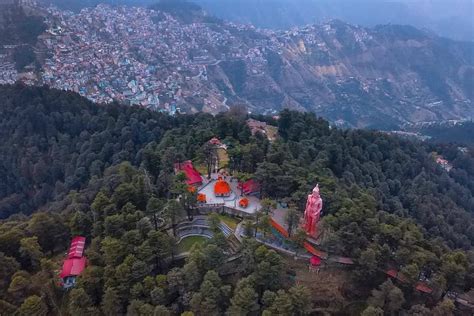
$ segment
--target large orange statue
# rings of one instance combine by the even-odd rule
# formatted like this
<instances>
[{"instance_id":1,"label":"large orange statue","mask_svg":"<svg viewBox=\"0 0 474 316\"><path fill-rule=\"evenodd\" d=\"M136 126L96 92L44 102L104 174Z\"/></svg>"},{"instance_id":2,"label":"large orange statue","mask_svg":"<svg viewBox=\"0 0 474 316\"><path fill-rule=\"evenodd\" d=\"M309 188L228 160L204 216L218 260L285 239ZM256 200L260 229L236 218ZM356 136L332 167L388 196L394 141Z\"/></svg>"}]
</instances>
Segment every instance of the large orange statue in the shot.
<instances>
[{"instance_id":1,"label":"large orange statue","mask_svg":"<svg viewBox=\"0 0 474 316\"><path fill-rule=\"evenodd\" d=\"M311 236L315 236L316 230L316 226L319 221L323 204L322 200L320 196L319 185L318 185L313 189L312 194L308 195L304 216L305 224L304 222L304 227L307 234Z\"/></svg>"}]
</instances>

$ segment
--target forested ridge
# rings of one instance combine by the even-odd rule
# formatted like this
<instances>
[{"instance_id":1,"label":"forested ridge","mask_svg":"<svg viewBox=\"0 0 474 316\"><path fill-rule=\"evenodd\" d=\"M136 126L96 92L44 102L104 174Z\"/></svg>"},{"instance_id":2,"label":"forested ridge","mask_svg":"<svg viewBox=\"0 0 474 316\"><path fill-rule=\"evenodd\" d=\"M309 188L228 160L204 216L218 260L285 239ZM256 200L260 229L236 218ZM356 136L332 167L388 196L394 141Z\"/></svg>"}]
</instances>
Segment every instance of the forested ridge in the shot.
<instances>
[{"instance_id":1,"label":"forested ridge","mask_svg":"<svg viewBox=\"0 0 474 316\"><path fill-rule=\"evenodd\" d=\"M203 145L215 135L228 145L233 170L252 175L262 184L262 197L286 202L302 213L308 193L316 183L320 184L324 205L322 250L353 258L356 264L350 270L351 280L356 286L346 300L367 300L365 315L378 315L382 309L387 314L404 311L411 315L450 315L454 306L443 298L446 291L467 292L474 284L474 221L474 148L463 152L455 145L438 145L409 141L374 131L334 129L313 114L282 111L278 120L268 117L257 118L278 125L279 138L271 143L261 133L253 136L245 123L246 115L236 111L214 116L203 114L170 116L134 107L93 104L75 94L45 88L16 85L0 87L0 216L4 218L0 227L0 309L21 315L35 314L106 315L172 315L191 311L196 315L244 314L289 315L306 315L312 311L312 299L309 290L287 281L284 258L249 239L242 246L240 260L235 263L226 263L226 246L219 233L206 244L194 248L183 267L172 268L167 261L176 246L173 237L153 227L154 214L159 211L171 225L190 209L176 201L175 197L186 192L179 175L174 175L172 162L190 159L198 163L203 161ZM71 235L82 234L89 240L86 253L90 261L76 288L66 293L58 289L56 273ZM406 275L408 284L414 285L423 274L435 291L429 296L418 295L412 286L395 285L379 271L394 266ZM454 167L448 172L436 164L433 153L444 156ZM345 302L331 302L329 297L327 305L335 310L344 311Z\"/></svg>"},{"instance_id":2,"label":"forested ridge","mask_svg":"<svg viewBox=\"0 0 474 316\"><path fill-rule=\"evenodd\" d=\"M443 124L439 124L420 129L420 132L423 134L431 137L430 141L441 143L445 143L449 142L458 143L461 147L465 144L472 146L474 143L474 122L468 121L452 126L444 126Z\"/></svg>"}]
</instances>

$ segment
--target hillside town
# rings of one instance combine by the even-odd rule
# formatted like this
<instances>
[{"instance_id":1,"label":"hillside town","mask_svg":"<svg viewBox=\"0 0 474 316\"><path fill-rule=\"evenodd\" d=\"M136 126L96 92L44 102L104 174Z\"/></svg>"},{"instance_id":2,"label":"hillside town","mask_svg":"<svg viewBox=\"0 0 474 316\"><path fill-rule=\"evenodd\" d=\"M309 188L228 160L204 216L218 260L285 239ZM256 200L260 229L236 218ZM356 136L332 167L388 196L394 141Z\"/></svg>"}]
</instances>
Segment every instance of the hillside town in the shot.
<instances>
[{"instance_id":1,"label":"hillside town","mask_svg":"<svg viewBox=\"0 0 474 316\"><path fill-rule=\"evenodd\" d=\"M13 83L17 81L33 85L45 85L63 90L76 92L95 102L106 103L116 102L148 108L172 114L205 112L215 114L226 111L235 105L247 107L248 112L274 115L283 108L304 111L309 110L329 119L340 127L378 126L384 130L410 123L467 118L473 117L467 82L469 71L459 68L460 63L470 58L469 51L460 43L453 43L450 56L439 70L450 69L447 73L453 74L448 81L430 75L422 69L410 67L411 60L419 58L421 50L426 50L435 56L439 55L429 33L418 33L416 29L389 25L374 29L351 25L339 20L281 30L258 29L253 26L219 20L198 8L184 14L160 6L144 7L113 6L101 4L74 12L65 11L51 6L38 9L46 24L45 29L31 46L28 61L18 55L20 44L0 46L0 83ZM377 115L388 115L388 120L378 120ZM447 82L456 82L456 87L452 86ZM437 85L427 83L434 79ZM445 88L434 91L436 86Z\"/></svg>"},{"instance_id":2,"label":"hillside town","mask_svg":"<svg viewBox=\"0 0 474 316\"><path fill-rule=\"evenodd\" d=\"M100 5L94 8L87 8L76 14L59 10L52 7L48 9L49 15L47 19L48 29L42 39L52 56L44 61L41 82L55 88L77 92L95 102L106 103L117 101L163 111L173 114L181 110L183 106L197 100L196 111L208 106L209 113L227 109L226 100L219 88L208 81L208 67L229 59L244 59L248 61L250 72L257 73L266 61L262 56L263 47L268 47L270 40L265 37L261 40L256 40L250 45L246 45L232 33L252 31L249 27L229 24L221 28L215 28L205 23L182 24L169 14L143 8L129 8Z\"/></svg>"}]
</instances>

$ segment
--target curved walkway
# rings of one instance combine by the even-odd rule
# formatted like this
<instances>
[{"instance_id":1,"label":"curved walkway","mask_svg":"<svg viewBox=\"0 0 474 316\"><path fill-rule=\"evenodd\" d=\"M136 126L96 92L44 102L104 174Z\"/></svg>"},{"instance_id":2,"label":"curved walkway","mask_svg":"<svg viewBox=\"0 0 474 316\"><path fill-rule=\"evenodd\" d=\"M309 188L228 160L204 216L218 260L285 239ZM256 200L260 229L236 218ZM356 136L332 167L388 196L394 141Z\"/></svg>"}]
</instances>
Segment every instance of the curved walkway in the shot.
<instances>
[{"instance_id":1,"label":"curved walkway","mask_svg":"<svg viewBox=\"0 0 474 316\"><path fill-rule=\"evenodd\" d=\"M178 245L185 237L195 236L199 236L211 239L215 234L211 231L210 226L208 222L207 217L203 216L197 216L191 221L185 221L178 224L176 228L176 235L178 238ZM234 233L232 229L223 222L219 222L219 228L227 239L230 236Z\"/></svg>"}]
</instances>

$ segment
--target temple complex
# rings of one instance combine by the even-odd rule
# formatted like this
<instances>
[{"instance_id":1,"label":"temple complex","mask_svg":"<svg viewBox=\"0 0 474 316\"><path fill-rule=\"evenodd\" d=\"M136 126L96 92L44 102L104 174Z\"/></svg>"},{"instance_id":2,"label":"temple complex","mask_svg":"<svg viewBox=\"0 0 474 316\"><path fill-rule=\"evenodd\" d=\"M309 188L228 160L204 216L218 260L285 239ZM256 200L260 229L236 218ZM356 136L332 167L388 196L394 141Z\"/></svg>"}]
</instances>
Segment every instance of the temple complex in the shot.
<instances>
[{"instance_id":1,"label":"temple complex","mask_svg":"<svg viewBox=\"0 0 474 316\"><path fill-rule=\"evenodd\" d=\"M174 163L175 173L182 172L186 175L186 183L190 192L197 193L197 208L204 210L221 210L226 207L226 211L235 215L246 216L253 214L261 208L260 200L257 195L260 193L260 184L256 181L252 179L241 183L235 178L229 175L226 169L228 163L227 146L220 141L217 137L213 137L208 142L211 146L211 150L213 161L209 177L203 177L190 160Z\"/></svg>"}]
</instances>

